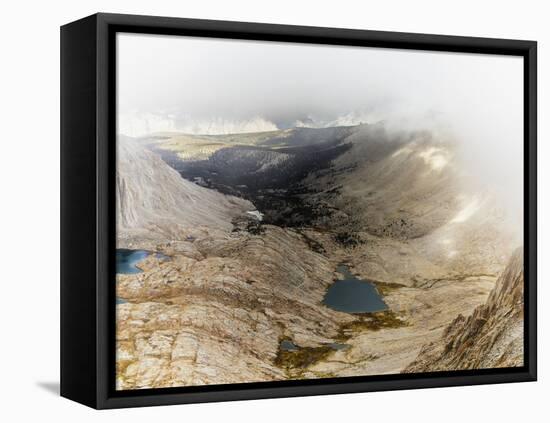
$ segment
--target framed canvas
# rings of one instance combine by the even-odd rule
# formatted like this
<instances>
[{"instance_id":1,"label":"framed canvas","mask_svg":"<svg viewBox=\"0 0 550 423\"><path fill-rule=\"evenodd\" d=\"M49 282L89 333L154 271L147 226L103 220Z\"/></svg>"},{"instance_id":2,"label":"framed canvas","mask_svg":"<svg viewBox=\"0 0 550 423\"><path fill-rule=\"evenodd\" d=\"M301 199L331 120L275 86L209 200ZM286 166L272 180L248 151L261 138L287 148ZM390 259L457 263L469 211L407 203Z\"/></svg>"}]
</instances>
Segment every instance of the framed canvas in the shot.
<instances>
[{"instance_id":1,"label":"framed canvas","mask_svg":"<svg viewBox=\"0 0 550 423\"><path fill-rule=\"evenodd\" d=\"M536 380L536 42L525 41L107 14L97 14L61 27L61 395L92 407L107 408L527 381Z\"/></svg>"}]
</instances>

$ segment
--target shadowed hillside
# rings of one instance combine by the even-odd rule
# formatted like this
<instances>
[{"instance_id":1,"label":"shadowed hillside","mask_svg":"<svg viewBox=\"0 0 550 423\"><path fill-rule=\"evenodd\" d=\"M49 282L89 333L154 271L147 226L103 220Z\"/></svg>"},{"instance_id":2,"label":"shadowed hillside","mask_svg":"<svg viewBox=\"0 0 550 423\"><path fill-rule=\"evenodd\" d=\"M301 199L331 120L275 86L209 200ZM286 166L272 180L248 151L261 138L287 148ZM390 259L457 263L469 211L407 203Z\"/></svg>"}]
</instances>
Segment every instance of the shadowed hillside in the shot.
<instances>
[{"instance_id":1,"label":"shadowed hillside","mask_svg":"<svg viewBox=\"0 0 550 423\"><path fill-rule=\"evenodd\" d=\"M156 155L145 149L133 140L125 137L119 137L117 145L117 168L116 187L117 209L117 227L119 239L133 236L149 238L159 238L174 239L183 238L191 232L200 231L230 231L233 227L231 223L232 219L254 209L253 205L245 200L229 196L201 187L182 178Z\"/></svg>"}]
</instances>

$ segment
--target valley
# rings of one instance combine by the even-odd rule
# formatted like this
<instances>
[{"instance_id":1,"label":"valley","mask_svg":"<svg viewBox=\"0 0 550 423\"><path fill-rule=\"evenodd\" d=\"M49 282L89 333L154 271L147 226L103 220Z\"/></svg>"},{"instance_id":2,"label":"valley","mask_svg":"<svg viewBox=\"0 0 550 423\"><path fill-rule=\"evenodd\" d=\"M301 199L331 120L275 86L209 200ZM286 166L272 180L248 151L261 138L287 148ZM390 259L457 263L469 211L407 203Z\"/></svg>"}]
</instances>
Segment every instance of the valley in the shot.
<instances>
[{"instance_id":1,"label":"valley","mask_svg":"<svg viewBox=\"0 0 550 423\"><path fill-rule=\"evenodd\" d=\"M523 295L521 257L512 254L521 244L521 235L510 228L503 206L481 185L473 182L457 158L453 140L442 140L428 132L390 131L384 123L326 128L299 128L247 134L209 135L162 133L140 139L119 137L117 149L117 249L146 251L128 272L117 274L117 389L127 389L371 375L470 368L484 362L484 353L492 365L522 366L519 346L521 315L518 298ZM375 302L364 309L328 306L326 293L344 281ZM515 302L505 303L512 311L478 333L466 316L487 313L486 301L496 307L505 302L501 286L514 293ZM484 339L503 337L499 342L486 342L482 351L461 347L453 359L444 357L445 345L468 330ZM513 330L506 329L507 316L514 316Z\"/></svg>"}]
</instances>

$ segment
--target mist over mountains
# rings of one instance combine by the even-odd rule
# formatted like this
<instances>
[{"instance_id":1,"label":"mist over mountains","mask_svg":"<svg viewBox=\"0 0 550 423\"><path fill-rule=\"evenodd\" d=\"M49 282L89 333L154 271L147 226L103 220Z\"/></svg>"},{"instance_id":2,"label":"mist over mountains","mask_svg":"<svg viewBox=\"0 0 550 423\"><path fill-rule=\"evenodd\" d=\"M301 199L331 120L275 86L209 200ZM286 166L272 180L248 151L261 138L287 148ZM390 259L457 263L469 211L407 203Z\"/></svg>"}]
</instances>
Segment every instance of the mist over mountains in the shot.
<instances>
[{"instance_id":1,"label":"mist over mountains","mask_svg":"<svg viewBox=\"0 0 550 423\"><path fill-rule=\"evenodd\" d=\"M523 142L523 63L521 58L504 56L296 44L129 34L118 34L118 133L138 137L161 131L172 131L197 135L248 133L303 127L318 128L384 122L389 131L429 131L444 139L451 139L457 146L457 154L466 170L498 191L506 208L513 209L523 194L522 166ZM516 222L522 219L521 211L517 210Z\"/></svg>"}]
</instances>

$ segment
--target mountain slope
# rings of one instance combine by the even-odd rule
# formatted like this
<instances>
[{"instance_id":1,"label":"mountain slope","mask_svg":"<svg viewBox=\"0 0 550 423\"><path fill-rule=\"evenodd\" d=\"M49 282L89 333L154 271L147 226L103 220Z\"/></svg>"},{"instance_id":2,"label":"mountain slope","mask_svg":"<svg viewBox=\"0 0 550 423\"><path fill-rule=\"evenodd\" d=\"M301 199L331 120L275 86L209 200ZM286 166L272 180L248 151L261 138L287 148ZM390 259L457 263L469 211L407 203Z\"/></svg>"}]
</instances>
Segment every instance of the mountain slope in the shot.
<instances>
[{"instance_id":1,"label":"mountain slope","mask_svg":"<svg viewBox=\"0 0 550 423\"><path fill-rule=\"evenodd\" d=\"M231 220L255 208L250 202L201 187L184 179L157 156L129 138L120 137L117 144L117 165L116 188L117 210L117 228L120 239L126 236L159 237L177 239L191 232L228 231L232 229Z\"/></svg>"},{"instance_id":2,"label":"mountain slope","mask_svg":"<svg viewBox=\"0 0 550 423\"><path fill-rule=\"evenodd\" d=\"M469 173L460 159L456 140L426 131L398 131L390 129L383 123L321 129L299 128L255 134L236 134L221 136L194 136L180 135L151 141L153 149L186 179L223 193L248 198L264 215L264 223L285 227L306 227L330 231L343 246L356 246L361 250L356 264L366 270L374 268L373 260L360 253L365 249L377 255L381 250L398 251L395 243L404 244L414 255L393 254L387 269L399 271L403 260L414 263L415 271L408 267L403 277L405 284L411 281L410 272L420 275L420 280L446 277L450 273L496 275L503 269L510 254L521 242L521 230L514 230L498 200L478 177ZM223 140L224 146L209 154L207 159L200 157L181 159L180 155L198 142L208 145ZM376 271L370 276L376 279L398 282L396 272ZM427 274L422 263L434 269Z\"/></svg>"},{"instance_id":3,"label":"mountain slope","mask_svg":"<svg viewBox=\"0 0 550 423\"><path fill-rule=\"evenodd\" d=\"M467 368L520 362L522 333L521 302L506 303L516 295L517 280L502 276L489 309L483 309L512 252L521 241L512 236L502 209L478 180L469 176L458 159L454 142L426 132L392 132L383 124L320 130L298 129L260 134L235 134L222 137L171 138L170 150L162 149L165 141L143 140L154 154L122 141L119 146L128 162L120 166L119 197L130 204L120 218L125 224L123 234L146 234L145 242L137 242L128 248L145 248L168 255L171 260L161 260L153 256L141 263L142 274L117 275L117 296L127 302L118 305L117 346L117 376L119 385L125 389L287 379L390 374L402 372L414 361L410 369ZM358 278L373 281L390 310L377 315L352 315L331 310L322 303L326 290L335 278L334 269L344 261ZM230 196L235 193L251 200L265 218L256 226L241 225L228 237L229 223L247 203ZM301 349L295 354L308 360L283 360L281 340L290 340ZM346 343L343 349L332 349L332 344ZM224 146L210 146L211 141L223 141ZM166 163L180 173L167 172ZM477 339L474 345L468 344L469 337ZM190 233L195 239L184 242Z\"/></svg>"},{"instance_id":4,"label":"mountain slope","mask_svg":"<svg viewBox=\"0 0 550 423\"><path fill-rule=\"evenodd\" d=\"M486 303L476 308L472 314L466 318L460 315L446 328L441 339L424 346L415 360L406 368L404 372L414 372L471 369L502 367L514 367L523 365L523 290L524 284L523 261L523 249L518 249L514 253L507 266L498 279Z\"/></svg>"}]
</instances>

